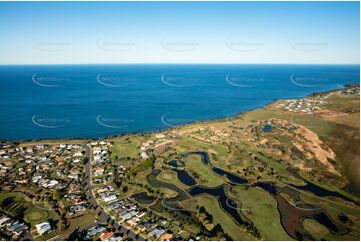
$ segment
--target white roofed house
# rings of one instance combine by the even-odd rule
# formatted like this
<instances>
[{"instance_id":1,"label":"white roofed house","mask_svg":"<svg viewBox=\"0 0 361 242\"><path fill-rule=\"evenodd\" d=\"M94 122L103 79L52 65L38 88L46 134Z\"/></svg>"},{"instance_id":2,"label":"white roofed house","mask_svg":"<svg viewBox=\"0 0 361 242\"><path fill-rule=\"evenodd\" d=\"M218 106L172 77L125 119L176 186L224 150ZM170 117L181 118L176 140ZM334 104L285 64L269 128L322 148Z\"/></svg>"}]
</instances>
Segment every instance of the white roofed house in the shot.
<instances>
[{"instance_id":1,"label":"white roofed house","mask_svg":"<svg viewBox=\"0 0 361 242\"><path fill-rule=\"evenodd\" d=\"M93 160L94 158L94 162L98 162L102 160L102 159L101 155L94 155L94 156Z\"/></svg>"},{"instance_id":2,"label":"white roofed house","mask_svg":"<svg viewBox=\"0 0 361 242\"><path fill-rule=\"evenodd\" d=\"M10 218L5 216L6 217L2 217L0 220L0 227L7 223L7 222L11 220Z\"/></svg>"},{"instance_id":3,"label":"white roofed house","mask_svg":"<svg viewBox=\"0 0 361 242\"><path fill-rule=\"evenodd\" d=\"M142 151L140 155L143 160L144 158L144 160L149 158L149 157L145 151L143 151L143 153Z\"/></svg>"},{"instance_id":4,"label":"white roofed house","mask_svg":"<svg viewBox=\"0 0 361 242\"><path fill-rule=\"evenodd\" d=\"M43 222L39 224L35 225L36 228L39 235L43 235L43 234L51 232L52 230L50 223L48 221L44 221L46 222Z\"/></svg>"},{"instance_id":5,"label":"white roofed house","mask_svg":"<svg viewBox=\"0 0 361 242\"><path fill-rule=\"evenodd\" d=\"M76 152L72 155L75 157L83 156L82 152L80 151Z\"/></svg>"},{"instance_id":6,"label":"white roofed house","mask_svg":"<svg viewBox=\"0 0 361 242\"><path fill-rule=\"evenodd\" d=\"M59 182L55 180L51 180L46 186L46 187L51 188L52 188L57 185L59 184Z\"/></svg>"},{"instance_id":7,"label":"white roofed house","mask_svg":"<svg viewBox=\"0 0 361 242\"><path fill-rule=\"evenodd\" d=\"M79 158L75 158L74 160L73 158L73 163L79 163L80 161L80 159Z\"/></svg>"},{"instance_id":8,"label":"white roofed house","mask_svg":"<svg viewBox=\"0 0 361 242\"><path fill-rule=\"evenodd\" d=\"M72 179L78 179L79 178L79 174L72 174L74 173L68 175L68 177Z\"/></svg>"},{"instance_id":9,"label":"white roofed house","mask_svg":"<svg viewBox=\"0 0 361 242\"><path fill-rule=\"evenodd\" d=\"M112 195L107 196L103 197L103 201L107 203L113 201L117 200L117 196L112 194Z\"/></svg>"},{"instance_id":10,"label":"white roofed house","mask_svg":"<svg viewBox=\"0 0 361 242\"><path fill-rule=\"evenodd\" d=\"M32 178L32 182L35 183L37 183L42 177L42 175L34 175Z\"/></svg>"},{"instance_id":11,"label":"white roofed house","mask_svg":"<svg viewBox=\"0 0 361 242\"><path fill-rule=\"evenodd\" d=\"M101 154L101 148L99 147L94 147L93 149L93 153L94 155L97 154Z\"/></svg>"},{"instance_id":12,"label":"white roofed house","mask_svg":"<svg viewBox=\"0 0 361 242\"><path fill-rule=\"evenodd\" d=\"M31 154L33 153L33 149L30 147L26 149L27 154L28 153L32 153Z\"/></svg>"}]
</instances>

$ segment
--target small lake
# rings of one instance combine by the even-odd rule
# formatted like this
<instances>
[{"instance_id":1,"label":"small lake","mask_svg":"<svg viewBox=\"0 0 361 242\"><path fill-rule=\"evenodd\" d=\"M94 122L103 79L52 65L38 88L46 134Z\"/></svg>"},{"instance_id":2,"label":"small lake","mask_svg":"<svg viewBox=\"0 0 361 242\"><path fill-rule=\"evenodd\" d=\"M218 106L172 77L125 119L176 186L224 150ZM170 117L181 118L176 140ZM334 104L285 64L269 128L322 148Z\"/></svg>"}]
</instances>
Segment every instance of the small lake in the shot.
<instances>
[{"instance_id":1,"label":"small lake","mask_svg":"<svg viewBox=\"0 0 361 242\"><path fill-rule=\"evenodd\" d=\"M264 132L268 132L271 131L272 127L272 125L266 124L265 126L264 124L263 130Z\"/></svg>"},{"instance_id":2,"label":"small lake","mask_svg":"<svg viewBox=\"0 0 361 242\"><path fill-rule=\"evenodd\" d=\"M227 177L227 178L231 183L239 185L246 184L248 183L248 180L246 179L244 179L238 176L224 170L220 168L214 167L212 168L214 172L220 175Z\"/></svg>"},{"instance_id":3,"label":"small lake","mask_svg":"<svg viewBox=\"0 0 361 242\"><path fill-rule=\"evenodd\" d=\"M172 161L168 162L169 165L175 168L178 168L177 160L170 160Z\"/></svg>"},{"instance_id":4,"label":"small lake","mask_svg":"<svg viewBox=\"0 0 361 242\"><path fill-rule=\"evenodd\" d=\"M157 197L151 196L150 196L145 192L142 192L134 194L130 197L133 198L138 202L142 204L150 204L154 202L156 198Z\"/></svg>"},{"instance_id":5,"label":"small lake","mask_svg":"<svg viewBox=\"0 0 361 242\"><path fill-rule=\"evenodd\" d=\"M187 171L178 169L172 169L173 171L177 173L177 178L184 184L188 186L192 186L197 184L196 180L191 176L189 175Z\"/></svg>"},{"instance_id":6,"label":"small lake","mask_svg":"<svg viewBox=\"0 0 361 242\"><path fill-rule=\"evenodd\" d=\"M215 197L223 210L229 214L238 224L243 224L247 223L248 224L240 215L238 211L239 209L236 201L228 197L226 194L223 186L218 187L214 188L209 188L201 186L195 186L190 189L189 192L192 196L196 196L202 194L208 194Z\"/></svg>"}]
</instances>

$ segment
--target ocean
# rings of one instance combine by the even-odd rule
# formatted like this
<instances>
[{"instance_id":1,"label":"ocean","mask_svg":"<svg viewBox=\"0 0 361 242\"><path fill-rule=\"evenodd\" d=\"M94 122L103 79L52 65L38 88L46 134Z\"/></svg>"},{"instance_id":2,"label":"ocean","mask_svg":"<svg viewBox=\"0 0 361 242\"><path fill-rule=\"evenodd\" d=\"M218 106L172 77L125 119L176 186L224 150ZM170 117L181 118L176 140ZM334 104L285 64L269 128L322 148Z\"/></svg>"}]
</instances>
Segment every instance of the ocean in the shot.
<instances>
[{"instance_id":1,"label":"ocean","mask_svg":"<svg viewBox=\"0 0 361 242\"><path fill-rule=\"evenodd\" d=\"M261 107L277 99L300 98L315 92L324 91L342 87L346 83L360 83L360 65L169 65L165 64L137 65L0 65L0 139L10 140L72 138L93 138L130 133L155 131L197 121L230 117L242 112Z\"/></svg>"}]
</instances>

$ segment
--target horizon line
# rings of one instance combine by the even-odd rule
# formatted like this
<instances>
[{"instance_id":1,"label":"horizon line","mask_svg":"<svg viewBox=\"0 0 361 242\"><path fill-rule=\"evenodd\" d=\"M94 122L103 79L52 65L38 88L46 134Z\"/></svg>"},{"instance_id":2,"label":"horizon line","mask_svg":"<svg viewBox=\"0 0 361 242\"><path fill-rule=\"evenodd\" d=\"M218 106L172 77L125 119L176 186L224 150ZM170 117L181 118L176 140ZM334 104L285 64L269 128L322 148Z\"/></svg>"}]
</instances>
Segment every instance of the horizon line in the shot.
<instances>
[{"instance_id":1,"label":"horizon line","mask_svg":"<svg viewBox=\"0 0 361 242\"><path fill-rule=\"evenodd\" d=\"M4 64L0 64L0 66L22 66L41 65L46 65L50 66L61 65L360 65L360 63L164 63L160 62L158 63L34 63Z\"/></svg>"}]
</instances>

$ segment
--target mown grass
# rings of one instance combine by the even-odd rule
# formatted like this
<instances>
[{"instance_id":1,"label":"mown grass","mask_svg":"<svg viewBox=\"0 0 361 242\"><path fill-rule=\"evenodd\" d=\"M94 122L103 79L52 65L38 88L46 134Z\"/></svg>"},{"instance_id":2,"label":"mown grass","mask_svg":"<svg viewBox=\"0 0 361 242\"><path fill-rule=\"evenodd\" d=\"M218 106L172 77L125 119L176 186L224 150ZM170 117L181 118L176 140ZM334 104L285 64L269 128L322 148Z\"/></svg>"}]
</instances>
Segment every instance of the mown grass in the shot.
<instances>
[{"instance_id":1,"label":"mown grass","mask_svg":"<svg viewBox=\"0 0 361 242\"><path fill-rule=\"evenodd\" d=\"M70 222L69 226L66 230L61 232L61 234L62 240L63 240L67 239L70 234L78 227L81 229L90 224L94 223L95 219L96 219L95 214L96 213L92 210L88 210L87 212L79 216L77 215L73 217L75 218L69 218Z\"/></svg>"},{"instance_id":2,"label":"mown grass","mask_svg":"<svg viewBox=\"0 0 361 242\"><path fill-rule=\"evenodd\" d=\"M216 187L221 185L225 183L225 178L219 175L215 174L210 166L207 166L202 163L200 156L196 155L189 155L185 160L185 168L191 176L193 176L199 185L202 185L208 187ZM198 176L199 177L195 177L191 174L197 174Z\"/></svg>"},{"instance_id":3,"label":"mown grass","mask_svg":"<svg viewBox=\"0 0 361 242\"><path fill-rule=\"evenodd\" d=\"M359 222L360 214L360 207L352 203L346 203L345 201L337 199L332 199L332 200L321 198L304 193L300 193L300 197L303 201L307 203L312 204L325 210L330 217L336 222L342 226L346 226L350 229L349 233L342 235L337 235L330 233L328 229L326 234L322 234L322 238L329 240L358 240L360 235L360 220ZM344 223L340 221L339 216L340 214L344 214L349 218L348 222ZM321 234L315 233L315 237L321 239ZM309 232L315 232L314 230Z\"/></svg>"},{"instance_id":4,"label":"mown grass","mask_svg":"<svg viewBox=\"0 0 361 242\"><path fill-rule=\"evenodd\" d=\"M116 161L116 157L120 158L124 158L128 157L133 158L139 158L140 149L141 143L145 140L143 136L139 135L131 135L129 136L123 136L110 139L108 140L110 141L114 141L114 145L110 148L111 154L111 159Z\"/></svg>"},{"instance_id":5,"label":"mown grass","mask_svg":"<svg viewBox=\"0 0 361 242\"><path fill-rule=\"evenodd\" d=\"M7 193L0 193L0 199L1 209L6 213L14 217L21 216L24 220L24 221L34 225L50 219L54 219L57 217L53 211L46 209L42 209L37 207L33 205L31 199L24 194L19 192L9 192Z\"/></svg>"},{"instance_id":6,"label":"mown grass","mask_svg":"<svg viewBox=\"0 0 361 242\"><path fill-rule=\"evenodd\" d=\"M310 219L305 219L304 221L303 219L303 224L306 230L312 234L310 235L312 235L319 240L324 239L325 239L324 236L328 234L328 232L327 228L323 225L314 220Z\"/></svg>"},{"instance_id":7,"label":"mown grass","mask_svg":"<svg viewBox=\"0 0 361 242\"><path fill-rule=\"evenodd\" d=\"M165 182L174 184L176 186L183 189L183 190L188 188L188 186L187 186L178 180L177 176L175 172L170 170L162 170L162 172L158 175L157 179L158 179Z\"/></svg>"},{"instance_id":8,"label":"mown grass","mask_svg":"<svg viewBox=\"0 0 361 242\"><path fill-rule=\"evenodd\" d=\"M234 222L232 218L225 213L220 207L218 201L212 196L204 194L203 194L196 197L198 205L201 207L202 206L206 208L207 212L211 214L213 217L213 221L214 225L219 224L221 225L225 233L232 237L233 240L253 240L253 238L248 235L248 233L243 230Z\"/></svg>"},{"instance_id":9,"label":"mown grass","mask_svg":"<svg viewBox=\"0 0 361 242\"><path fill-rule=\"evenodd\" d=\"M237 199L242 206L242 213L252 221L260 232L263 239L268 240L292 240L285 231L282 226L280 222L280 216L277 209L277 204L275 200L267 193L262 190L255 188L250 187L248 189L238 186L232 188L232 192L229 193L231 197Z\"/></svg>"}]
</instances>

